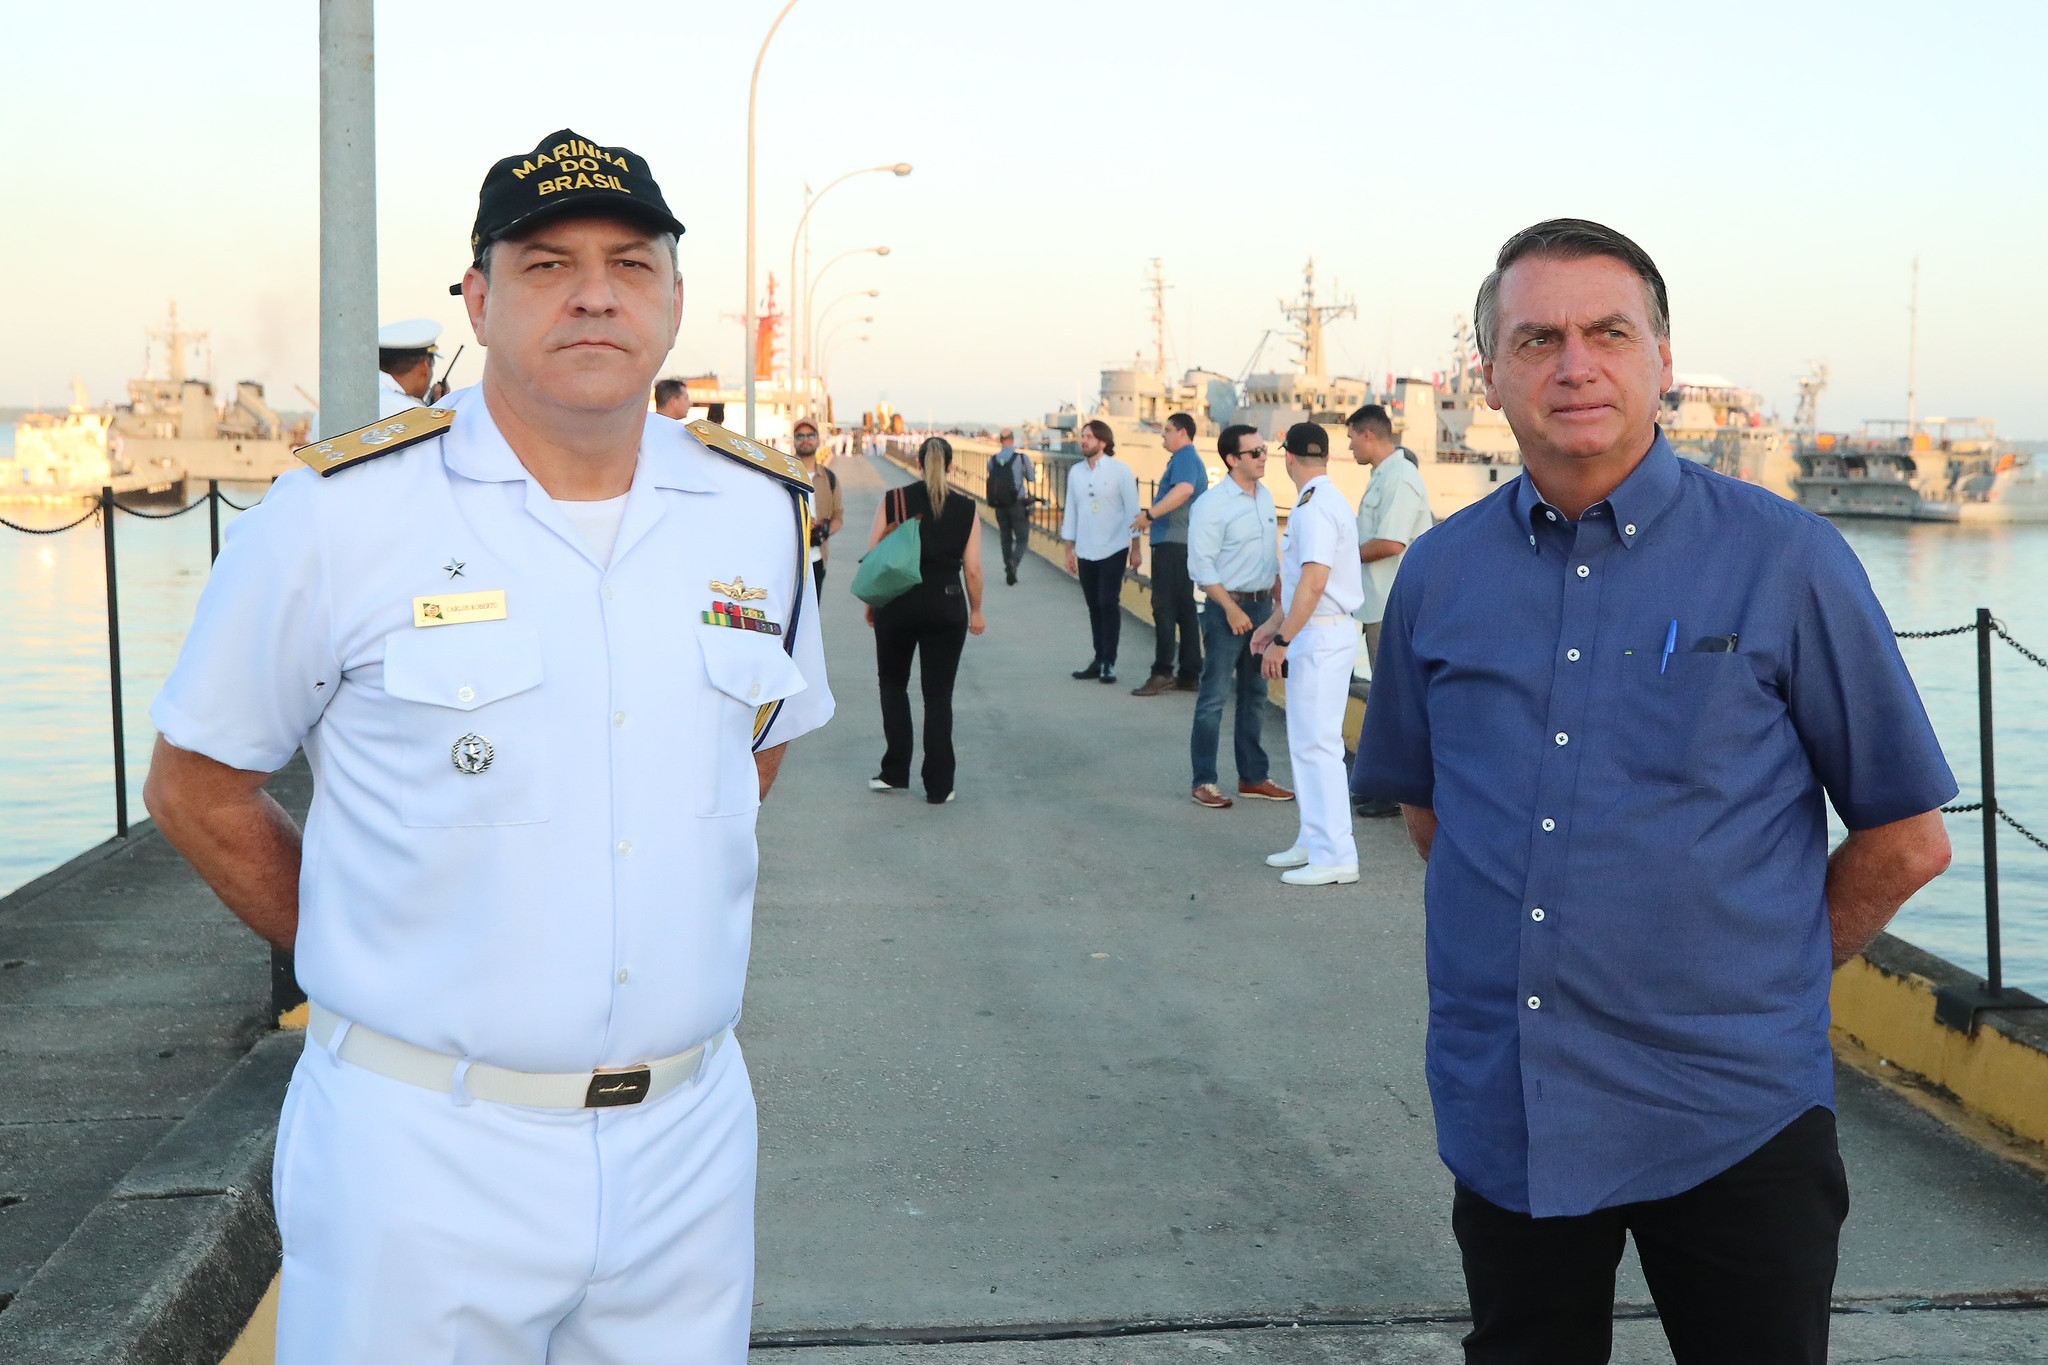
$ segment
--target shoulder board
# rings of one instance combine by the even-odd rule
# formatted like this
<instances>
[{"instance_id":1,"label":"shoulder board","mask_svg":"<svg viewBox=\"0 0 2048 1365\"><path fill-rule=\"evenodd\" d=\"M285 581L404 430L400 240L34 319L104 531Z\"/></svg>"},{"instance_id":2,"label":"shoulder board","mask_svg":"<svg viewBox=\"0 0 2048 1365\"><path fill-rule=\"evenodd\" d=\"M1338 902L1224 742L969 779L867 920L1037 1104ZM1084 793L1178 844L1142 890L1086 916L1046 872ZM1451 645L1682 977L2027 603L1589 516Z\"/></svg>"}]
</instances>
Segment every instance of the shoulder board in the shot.
<instances>
[{"instance_id":1,"label":"shoulder board","mask_svg":"<svg viewBox=\"0 0 2048 1365\"><path fill-rule=\"evenodd\" d=\"M806 492L813 488L812 480L796 457L757 442L702 418L685 423L686 428L709 449Z\"/></svg>"},{"instance_id":2,"label":"shoulder board","mask_svg":"<svg viewBox=\"0 0 2048 1365\"><path fill-rule=\"evenodd\" d=\"M417 407L365 427L298 449L294 453L307 465L325 478L343 469L412 445L443 433L453 424L456 415L452 410Z\"/></svg>"}]
</instances>

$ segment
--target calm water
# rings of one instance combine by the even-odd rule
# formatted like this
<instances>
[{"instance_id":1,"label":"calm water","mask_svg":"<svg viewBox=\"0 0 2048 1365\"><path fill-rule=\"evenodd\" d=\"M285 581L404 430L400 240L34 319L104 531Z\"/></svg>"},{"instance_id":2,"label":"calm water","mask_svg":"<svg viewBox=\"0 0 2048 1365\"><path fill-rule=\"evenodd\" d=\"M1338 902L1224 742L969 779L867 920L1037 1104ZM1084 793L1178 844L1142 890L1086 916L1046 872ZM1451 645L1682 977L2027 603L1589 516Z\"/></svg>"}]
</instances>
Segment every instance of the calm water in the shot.
<instances>
[{"instance_id":1,"label":"calm water","mask_svg":"<svg viewBox=\"0 0 2048 1365\"><path fill-rule=\"evenodd\" d=\"M0 893L20 884L112 834L113 812L102 556L99 530L91 523L58 536L27 536L0 527ZM2048 526L2006 528L1844 523L1842 529L1862 558L1897 629L1919 630L1964 624L1978 605L1988 605L2018 639L2048 656ZM150 522L122 515L117 524L131 817L141 819L140 789L153 736L146 709L174 660L208 569L207 517L203 508L175 520ZM2048 765L2042 761L2048 735L2048 673L1997 642L1993 655L2001 802L2019 821L2048 836ZM1893 927L1908 939L1974 970L1983 970L1982 859L1978 816L1948 817L1957 855L1953 869L1909 904ZM1975 640L1965 636L1902 645L1968 802L1977 798ZM2007 980L2048 995L2048 855L2006 829L2000 841ZM0 517L44 525L70 519L56 510L0 506ZM246 503L255 489L231 494Z\"/></svg>"}]
</instances>

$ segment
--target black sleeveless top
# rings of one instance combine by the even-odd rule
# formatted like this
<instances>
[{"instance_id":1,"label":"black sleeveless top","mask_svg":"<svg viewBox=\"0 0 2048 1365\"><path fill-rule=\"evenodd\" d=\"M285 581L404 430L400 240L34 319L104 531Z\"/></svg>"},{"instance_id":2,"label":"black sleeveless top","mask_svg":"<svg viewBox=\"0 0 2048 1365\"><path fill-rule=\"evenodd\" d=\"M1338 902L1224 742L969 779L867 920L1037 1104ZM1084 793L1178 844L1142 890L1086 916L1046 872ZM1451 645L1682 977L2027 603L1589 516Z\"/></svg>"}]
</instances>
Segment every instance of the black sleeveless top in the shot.
<instances>
[{"instance_id":1,"label":"black sleeveless top","mask_svg":"<svg viewBox=\"0 0 2048 1365\"><path fill-rule=\"evenodd\" d=\"M974 499L950 489L943 507L935 517L932 512L929 489L920 481L902 487L903 511L906 516L924 518L919 530L921 549L920 567L923 583L927 585L956 582L961 572L966 548L976 517Z\"/></svg>"}]
</instances>

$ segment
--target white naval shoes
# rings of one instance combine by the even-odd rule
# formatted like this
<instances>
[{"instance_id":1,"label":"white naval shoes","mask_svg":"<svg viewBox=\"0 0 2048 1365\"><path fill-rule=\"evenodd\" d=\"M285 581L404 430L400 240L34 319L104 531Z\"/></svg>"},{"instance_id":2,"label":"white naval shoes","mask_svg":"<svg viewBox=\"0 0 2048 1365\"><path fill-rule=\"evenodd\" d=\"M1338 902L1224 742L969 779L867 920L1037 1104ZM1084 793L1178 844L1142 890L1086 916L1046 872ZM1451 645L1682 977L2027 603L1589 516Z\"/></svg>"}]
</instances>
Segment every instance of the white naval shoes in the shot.
<instances>
[{"instance_id":1,"label":"white naval shoes","mask_svg":"<svg viewBox=\"0 0 2048 1365\"><path fill-rule=\"evenodd\" d=\"M1267 856L1264 861L1269 867L1280 868L1298 868L1307 866L1310 861L1307 852L1297 845L1282 852Z\"/></svg>"},{"instance_id":2,"label":"white naval shoes","mask_svg":"<svg viewBox=\"0 0 2048 1365\"><path fill-rule=\"evenodd\" d=\"M1283 873L1280 879L1284 884L1302 886L1356 883L1359 879L1357 863L1338 866L1303 865Z\"/></svg>"}]
</instances>

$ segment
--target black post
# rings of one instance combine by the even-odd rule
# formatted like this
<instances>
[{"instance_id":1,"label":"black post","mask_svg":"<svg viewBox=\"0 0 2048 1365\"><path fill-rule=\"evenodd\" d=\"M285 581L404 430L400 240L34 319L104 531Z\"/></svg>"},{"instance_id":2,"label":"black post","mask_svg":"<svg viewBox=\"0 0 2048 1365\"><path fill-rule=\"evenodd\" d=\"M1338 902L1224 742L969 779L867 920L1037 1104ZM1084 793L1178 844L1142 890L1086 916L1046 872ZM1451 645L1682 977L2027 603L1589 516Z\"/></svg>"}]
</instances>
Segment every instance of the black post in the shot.
<instances>
[{"instance_id":1,"label":"black post","mask_svg":"<svg viewBox=\"0 0 2048 1365\"><path fill-rule=\"evenodd\" d=\"M129 833L126 786L125 745L114 519L115 507L112 486L103 486L100 498L106 584L116 821L118 836L125 839Z\"/></svg>"},{"instance_id":2,"label":"black post","mask_svg":"<svg viewBox=\"0 0 2048 1365\"><path fill-rule=\"evenodd\" d=\"M1998 816L1995 789L1994 760L1994 736L1991 667L1992 618L1988 608L1979 607L1976 614L1980 741L1980 755L1987 960L1986 990L1995 997L2002 993L2002 976L1997 849Z\"/></svg>"},{"instance_id":3,"label":"black post","mask_svg":"<svg viewBox=\"0 0 2048 1365\"><path fill-rule=\"evenodd\" d=\"M210 479L208 492L210 545L210 564L217 559L220 550L219 483L218 479Z\"/></svg>"}]
</instances>

